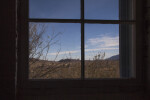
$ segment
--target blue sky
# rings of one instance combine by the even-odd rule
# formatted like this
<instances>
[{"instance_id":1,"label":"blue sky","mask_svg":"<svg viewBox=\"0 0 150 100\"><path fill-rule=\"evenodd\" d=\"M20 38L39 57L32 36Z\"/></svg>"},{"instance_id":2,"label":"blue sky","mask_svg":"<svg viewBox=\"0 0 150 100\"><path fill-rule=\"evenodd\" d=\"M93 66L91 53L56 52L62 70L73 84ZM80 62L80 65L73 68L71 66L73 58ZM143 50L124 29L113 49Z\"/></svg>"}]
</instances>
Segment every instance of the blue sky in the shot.
<instances>
[{"instance_id":1,"label":"blue sky","mask_svg":"<svg viewBox=\"0 0 150 100\"><path fill-rule=\"evenodd\" d=\"M56 33L61 32L61 34L53 41L58 41L57 44L51 46L48 55L48 59L53 61L60 49L59 54L56 60L64 59L67 58L80 59L81 57L81 27L79 23L43 23L48 26L46 30L46 32L43 37L49 35L50 35L51 37L52 33L58 34ZM105 58L107 58L117 54L119 54L119 25L117 24L87 24L86 22L85 27L85 59L93 59L94 56L99 52L105 52L106 54ZM29 13L29 17L32 18L41 18L70 19L79 19L80 17L80 0L30 0ZM104 19L109 20L107 19L113 20L117 20L119 15L118 10L118 0L85 0L85 19Z\"/></svg>"}]
</instances>

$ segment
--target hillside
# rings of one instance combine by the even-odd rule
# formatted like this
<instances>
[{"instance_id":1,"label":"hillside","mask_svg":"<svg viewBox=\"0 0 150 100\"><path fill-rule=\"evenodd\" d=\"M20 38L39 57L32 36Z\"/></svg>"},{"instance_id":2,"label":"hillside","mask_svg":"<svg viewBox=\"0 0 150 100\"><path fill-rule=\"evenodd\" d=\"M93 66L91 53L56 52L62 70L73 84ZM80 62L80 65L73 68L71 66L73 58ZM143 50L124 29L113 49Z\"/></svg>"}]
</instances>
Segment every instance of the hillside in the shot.
<instances>
[{"instance_id":1,"label":"hillside","mask_svg":"<svg viewBox=\"0 0 150 100\"><path fill-rule=\"evenodd\" d=\"M107 59L109 60L119 60L119 53L118 55L111 56L111 57Z\"/></svg>"}]
</instances>

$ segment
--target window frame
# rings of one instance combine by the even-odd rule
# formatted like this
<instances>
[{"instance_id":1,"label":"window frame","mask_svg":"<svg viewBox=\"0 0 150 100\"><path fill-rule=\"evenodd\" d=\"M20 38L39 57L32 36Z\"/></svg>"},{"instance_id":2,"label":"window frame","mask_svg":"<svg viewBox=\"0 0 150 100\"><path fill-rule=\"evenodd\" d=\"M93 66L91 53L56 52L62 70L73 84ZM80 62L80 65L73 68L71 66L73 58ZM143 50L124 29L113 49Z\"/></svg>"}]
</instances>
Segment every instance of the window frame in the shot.
<instances>
[{"instance_id":1,"label":"window frame","mask_svg":"<svg viewBox=\"0 0 150 100\"><path fill-rule=\"evenodd\" d=\"M18 16L17 28L18 32L18 49L17 53L18 61L18 72L17 70L18 86L22 89L29 90L33 90L35 94L36 93L41 93L41 91L37 92L36 89L45 89L49 90L50 89L55 89L58 93L57 89L61 89L65 88L67 93L68 93L72 90L69 89L80 89L84 90L81 92L90 91L88 92L94 91L91 93L104 92L131 92L139 90L139 91L143 89L143 80L142 82L143 76L143 71L142 73L143 67L143 62L141 58L143 53L142 43L143 39L143 34L141 34L144 30L143 25L144 21L143 20L143 1L141 0L136 0L136 20L92 20L84 19L84 0L81 0L81 19L28 19L29 4L28 0L18 0L18 10L17 8ZM82 75L81 80L77 80L71 79L73 80L61 79L54 80L48 79L39 79L29 80L28 77L28 67L27 69L28 63L28 34L25 33L28 33L28 22L40 22L38 21L42 22L71 23L81 23L81 53L81 60L82 64L81 69ZM97 79L99 80L91 79L83 79L84 75L84 47L84 23L114 24L122 24L120 23L126 24L135 23L136 25L136 38L135 42L136 52L135 56L136 58L136 78L132 78L108 79Z\"/></svg>"}]
</instances>

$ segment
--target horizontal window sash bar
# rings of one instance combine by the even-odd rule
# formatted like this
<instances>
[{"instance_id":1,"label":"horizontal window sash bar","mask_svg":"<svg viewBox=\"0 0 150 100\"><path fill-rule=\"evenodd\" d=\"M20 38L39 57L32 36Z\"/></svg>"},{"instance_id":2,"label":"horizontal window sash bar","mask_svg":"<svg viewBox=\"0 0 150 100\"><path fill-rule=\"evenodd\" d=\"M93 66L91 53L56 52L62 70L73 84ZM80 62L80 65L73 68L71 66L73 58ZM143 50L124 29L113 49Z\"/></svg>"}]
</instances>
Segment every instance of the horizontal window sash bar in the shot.
<instances>
[{"instance_id":1,"label":"horizontal window sash bar","mask_svg":"<svg viewBox=\"0 0 150 100\"><path fill-rule=\"evenodd\" d=\"M100 24L98 23L103 24L133 24L137 21L133 20L85 20L84 23L97 23Z\"/></svg>"},{"instance_id":2,"label":"horizontal window sash bar","mask_svg":"<svg viewBox=\"0 0 150 100\"><path fill-rule=\"evenodd\" d=\"M133 20L94 20L84 19L86 20L78 19L30 19L27 21L32 22L49 22L64 23L82 23L82 22L87 23L91 23L106 24L133 24L137 21Z\"/></svg>"},{"instance_id":3,"label":"horizontal window sash bar","mask_svg":"<svg viewBox=\"0 0 150 100\"><path fill-rule=\"evenodd\" d=\"M79 19L30 19L27 21L32 22L55 22L60 23L58 22L63 23L81 23L81 20Z\"/></svg>"}]
</instances>

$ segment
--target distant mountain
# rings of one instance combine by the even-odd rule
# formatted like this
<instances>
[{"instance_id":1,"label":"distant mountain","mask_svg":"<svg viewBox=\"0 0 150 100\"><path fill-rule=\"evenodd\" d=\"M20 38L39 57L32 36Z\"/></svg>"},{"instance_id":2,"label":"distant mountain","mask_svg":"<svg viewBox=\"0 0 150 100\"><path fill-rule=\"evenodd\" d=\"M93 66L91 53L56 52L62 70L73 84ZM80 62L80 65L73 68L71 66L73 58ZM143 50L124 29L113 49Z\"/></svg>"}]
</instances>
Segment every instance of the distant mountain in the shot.
<instances>
[{"instance_id":1,"label":"distant mountain","mask_svg":"<svg viewBox=\"0 0 150 100\"><path fill-rule=\"evenodd\" d=\"M81 61L78 59L63 59L59 60L59 62L72 62Z\"/></svg>"},{"instance_id":2,"label":"distant mountain","mask_svg":"<svg viewBox=\"0 0 150 100\"><path fill-rule=\"evenodd\" d=\"M109 58L106 59L108 60L119 60L119 54L117 55L112 56Z\"/></svg>"}]
</instances>

